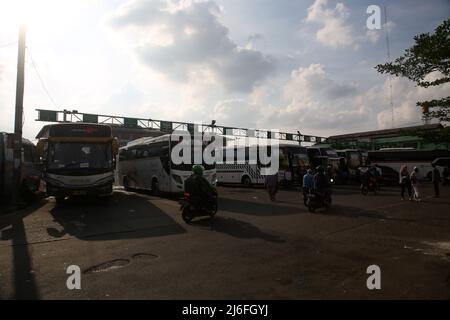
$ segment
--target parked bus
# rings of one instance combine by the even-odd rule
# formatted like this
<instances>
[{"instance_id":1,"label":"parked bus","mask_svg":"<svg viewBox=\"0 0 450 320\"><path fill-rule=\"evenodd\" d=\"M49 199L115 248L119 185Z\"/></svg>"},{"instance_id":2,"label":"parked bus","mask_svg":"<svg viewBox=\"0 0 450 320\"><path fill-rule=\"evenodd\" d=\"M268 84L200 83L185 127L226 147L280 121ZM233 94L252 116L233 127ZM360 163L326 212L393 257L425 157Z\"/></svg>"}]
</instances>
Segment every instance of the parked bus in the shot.
<instances>
[{"instance_id":1,"label":"parked bus","mask_svg":"<svg viewBox=\"0 0 450 320\"><path fill-rule=\"evenodd\" d=\"M376 151L369 151L368 155L371 166L376 164L380 166L390 167L398 173L402 165L407 165L410 171L416 166L419 170L419 176L422 178L426 178L431 179L431 174L433 169L431 163L437 158L450 156L450 150L428 150L406 149L383 149Z\"/></svg>"},{"instance_id":2,"label":"parked bus","mask_svg":"<svg viewBox=\"0 0 450 320\"><path fill-rule=\"evenodd\" d=\"M66 196L91 195L108 195L112 193L114 178L115 159L118 149L118 142L112 135L111 127L107 125L97 124L71 123L61 123L44 126L38 134L39 141L37 146L38 154L42 158L43 168L43 178L48 196L55 196L57 202L63 201Z\"/></svg>"},{"instance_id":3,"label":"parked bus","mask_svg":"<svg viewBox=\"0 0 450 320\"><path fill-rule=\"evenodd\" d=\"M346 149L342 150L336 150L338 156L344 158L348 169L353 171L357 169L358 167L362 165L362 156L360 151L355 149Z\"/></svg>"},{"instance_id":4,"label":"parked bus","mask_svg":"<svg viewBox=\"0 0 450 320\"><path fill-rule=\"evenodd\" d=\"M126 190L135 189L148 190L155 194L162 192L167 193L178 193L184 191L184 182L192 173L192 168L193 164L174 164L171 158L171 151L178 141L171 141L171 135L168 134L157 137L145 137L130 142L125 146L119 149L119 153L118 172L119 180ZM205 169L204 176L211 184L215 185L217 178L215 164L208 164L202 161ZM191 159L194 160L193 153L193 146L191 146ZM203 142L203 150L210 142Z\"/></svg>"},{"instance_id":5,"label":"parked bus","mask_svg":"<svg viewBox=\"0 0 450 320\"><path fill-rule=\"evenodd\" d=\"M259 148L256 144L255 146L234 146L224 147L221 152L223 156L223 161L217 164L217 175L219 183L242 184L246 186L264 184L266 178L261 175L261 164L258 156L254 164L250 159L251 155L259 154ZM278 178L280 183L288 185L302 183L302 177L306 170L310 168L310 162L305 147L301 147L296 145L279 144L279 163ZM233 163L226 163L226 152L231 148L234 154L234 159ZM243 154L242 159L238 158L237 154Z\"/></svg>"},{"instance_id":6,"label":"parked bus","mask_svg":"<svg viewBox=\"0 0 450 320\"><path fill-rule=\"evenodd\" d=\"M26 197L34 193L39 190L40 182L40 171L38 158L36 152L36 146L30 141L23 138L22 141L21 178L20 193ZM10 133L0 132L0 198L7 200L11 197L13 189L13 134Z\"/></svg>"}]
</instances>

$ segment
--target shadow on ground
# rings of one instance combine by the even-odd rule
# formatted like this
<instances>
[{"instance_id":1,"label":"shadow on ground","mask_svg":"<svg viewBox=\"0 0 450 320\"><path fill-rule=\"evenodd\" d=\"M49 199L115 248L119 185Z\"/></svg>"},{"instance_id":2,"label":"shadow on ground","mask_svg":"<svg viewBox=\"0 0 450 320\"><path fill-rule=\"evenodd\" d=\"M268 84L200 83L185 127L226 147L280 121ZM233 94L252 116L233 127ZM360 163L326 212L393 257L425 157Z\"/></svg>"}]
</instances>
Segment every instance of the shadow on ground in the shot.
<instances>
[{"instance_id":1,"label":"shadow on ground","mask_svg":"<svg viewBox=\"0 0 450 320\"><path fill-rule=\"evenodd\" d=\"M96 241L103 240L111 240L133 238L140 238L171 235L184 233L187 231L182 227L166 213L150 202L148 198L139 194L119 192L114 192L110 199L92 198L68 199L63 204L55 206L50 212L53 218L62 228L47 228L48 234L54 238L60 238L66 235L73 236L80 239Z\"/></svg>"},{"instance_id":2,"label":"shadow on ground","mask_svg":"<svg viewBox=\"0 0 450 320\"><path fill-rule=\"evenodd\" d=\"M192 221L190 225L206 227L211 230L214 231L230 235L230 236L243 239L250 239L257 238L265 240L270 242L281 243L287 242L278 236L269 234L262 231L251 223L246 222L232 218L229 218L217 216L211 219L207 218Z\"/></svg>"}]
</instances>

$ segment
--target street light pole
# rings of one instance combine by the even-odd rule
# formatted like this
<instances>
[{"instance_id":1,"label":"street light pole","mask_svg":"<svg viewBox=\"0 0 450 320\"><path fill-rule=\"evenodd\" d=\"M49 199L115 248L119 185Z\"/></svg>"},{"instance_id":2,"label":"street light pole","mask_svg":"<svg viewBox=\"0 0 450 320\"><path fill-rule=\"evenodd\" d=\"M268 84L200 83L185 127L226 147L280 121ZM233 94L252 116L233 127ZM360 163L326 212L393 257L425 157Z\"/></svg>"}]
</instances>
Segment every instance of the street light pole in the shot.
<instances>
[{"instance_id":1,"label":"street light pole","mask_svg":"<svg viewBox=\"0 0 450 320\"><path fill-rule=\"evenodd\" d=\"M13 193L13 205L18 205L20 195L21 173L22 143L23 109L24 85L24 70L25 52L26 30L25 25L21 25L19 32L18 55L17 75L16 92L15 117L14 137L13 152Z\"/></svg>"}]
</instances>

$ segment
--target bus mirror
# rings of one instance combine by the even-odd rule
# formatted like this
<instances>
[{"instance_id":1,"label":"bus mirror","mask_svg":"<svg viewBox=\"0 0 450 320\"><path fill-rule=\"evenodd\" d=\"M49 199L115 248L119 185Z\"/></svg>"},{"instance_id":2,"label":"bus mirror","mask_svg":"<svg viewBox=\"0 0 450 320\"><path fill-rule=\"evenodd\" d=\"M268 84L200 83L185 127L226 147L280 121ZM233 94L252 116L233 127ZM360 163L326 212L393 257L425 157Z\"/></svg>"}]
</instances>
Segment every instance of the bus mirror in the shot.
<instances>
[{"instance_id":1,"label":"bus mirror","mask_svg":"<svg viewBox=\"0 0 450 320\"><path fill-rule=\"evenodd\" d=\"M44 141L41 140L40 142L39 140L36 146L36 151L37 155L39 158L43 158L44 156Z\"/></svg>"},{"instance_id":2,"label":"bus mirror","mask_svg":"<svg viewBox=\"0 0 450 320\"><path fill-rule=\"evenodd\" d=\"M114 138L112 141L112 152L114 157L118 154L119 148L119 143L117 138Z\"/></svg>"}]
</instances>

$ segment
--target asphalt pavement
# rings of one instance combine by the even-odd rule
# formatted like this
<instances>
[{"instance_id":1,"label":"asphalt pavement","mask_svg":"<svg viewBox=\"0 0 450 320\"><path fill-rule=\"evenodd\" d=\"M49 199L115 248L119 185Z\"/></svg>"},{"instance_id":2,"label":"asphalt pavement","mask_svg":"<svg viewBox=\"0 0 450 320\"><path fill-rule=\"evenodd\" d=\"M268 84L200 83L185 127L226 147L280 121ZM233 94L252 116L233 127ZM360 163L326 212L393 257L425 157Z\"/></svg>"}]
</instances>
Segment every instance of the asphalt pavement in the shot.
<instances>
[{"instance_id":1,"label":"asphalt pavement","mask_svg":"<svg viewBox=\"0 0 450 320\"><path fill-rule=\"evenodd\" d=\"M270 202L264 188L219 187L219 210L215 218L198 219L188 226L181 218L176 197L156 197L143 193L128 192L118 187L109 199L74 199L58 206L53 198L42 199L25 210L12 214L0 215L0 299L394 299L450 299L450 188L442 189L441 198L432 198L432 189L427 184L424 188L424 202L401 201L398 188L383 188L379 194L362 196L356 186L336 186L333 191L333 205L329 210L310 213L303 205L299 190L280 190L276 202ZM67 268L72 265L80 266L81 274L81 290L67 288ZM367 268L372 265L380 266L381 289L369 290L367 286Z\"/></svg>"}]
</instances>

